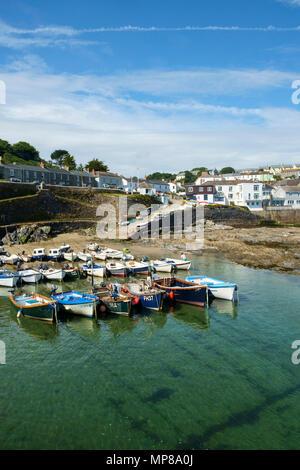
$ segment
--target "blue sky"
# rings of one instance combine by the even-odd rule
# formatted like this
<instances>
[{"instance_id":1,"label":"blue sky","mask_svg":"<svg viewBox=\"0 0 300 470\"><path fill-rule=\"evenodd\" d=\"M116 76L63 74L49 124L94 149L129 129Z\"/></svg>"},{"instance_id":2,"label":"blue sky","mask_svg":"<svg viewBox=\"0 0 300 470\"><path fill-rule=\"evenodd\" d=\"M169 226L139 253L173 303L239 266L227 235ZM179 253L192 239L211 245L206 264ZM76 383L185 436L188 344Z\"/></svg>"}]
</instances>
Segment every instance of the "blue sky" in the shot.
<instances>
[{"instance_id":1,"label":"blue sky","mask_svg":"<svg viewBox=\"0 0 300 470\"><path fill-rule=\"evenodd\" d=\"M300 78L300 0L163 0L128 0L92 1L64 0L48 2L14 0L0 7L0 78L6 85L6 105L0 105L0 137L11 141L26 140L34 144L46 159L55 148L67 148L80 163L95 157L103 159L113 171L142 176L153 171L178 171L199 166L219 167L230 165L240 168L282 162L300 162L299 105L292 104L292 82Z\"/></svg>"}]
</instances>

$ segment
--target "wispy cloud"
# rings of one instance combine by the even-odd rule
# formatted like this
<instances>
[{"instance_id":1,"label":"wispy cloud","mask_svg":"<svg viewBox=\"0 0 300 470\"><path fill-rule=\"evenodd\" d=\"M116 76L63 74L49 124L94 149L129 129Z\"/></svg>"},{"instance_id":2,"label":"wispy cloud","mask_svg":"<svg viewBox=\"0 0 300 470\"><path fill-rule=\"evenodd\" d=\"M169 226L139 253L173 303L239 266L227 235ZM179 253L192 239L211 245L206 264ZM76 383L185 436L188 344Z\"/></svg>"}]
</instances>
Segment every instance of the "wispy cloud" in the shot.
<instances>
[{"instance_id":1,"label":"wispy cloud","mask_svg":"<svg viewBox=\"0 0 300 470\"><path fill-rule=\"evenodd\" d=\"M189 25L169 27L157 26L124 25L112 27L83 28L77 29L70 26L46 25L31 29L17 28L0 21L0 46L17 49L29 47L38 47L42 48L49 47L72 47L98 45L103 43L98 40L92 40L86 39L85 35L104 33L141 33L170 32L263 32L267 33L278 32L296 32L300 31L300 26L286 27L269 25L263 26L254 26L244 27L236 25ZM291 0L295 5L300 5L300 0Z\"/></svg>"},{"instance_id":2,"label":"wispy cloud","mask_svg":"<svg viewBox=\"0 0 300 470\"><path fill-rule=\"evenodd\" d=\"M279 3L282 3L293 6L300 6L300 0L275 0Z\"/></svg>"},{"instance_id":3,"label":"wispy cloud","mask_svg":"<svg viewBox=\"0 0 300 470\"><path fill-rule=\"evenodd\" d=\"M29 56L13 62L0 77L8 84L7 105L0 108L1 136L13 142L20 140L30 141L41 150L41 155L47 158L55 148L66 148L82 161L92 157L100 157L108 163L111 169L133 175L139 166L141 176L155 168L174 171L188 167L196 167L203 163L210 166L226 166L234 161L236 166L253 166L284 159L292 160L299 159L299 144L300 114L297 108L260 107L254 105L258 93L271 86L275 90L289 86L295 74L266 70L225 70L161 71L151 70L105 76L61 74L52 74L39 66L36 72L35 64L39 63L39 56ZM242 95L250 90L252 107L242 106ZM235 103L232 92L236 87L239 91L239 98ZM229 92L231 96L226 106L226 97Z\"/></svg>"}]
</instances>

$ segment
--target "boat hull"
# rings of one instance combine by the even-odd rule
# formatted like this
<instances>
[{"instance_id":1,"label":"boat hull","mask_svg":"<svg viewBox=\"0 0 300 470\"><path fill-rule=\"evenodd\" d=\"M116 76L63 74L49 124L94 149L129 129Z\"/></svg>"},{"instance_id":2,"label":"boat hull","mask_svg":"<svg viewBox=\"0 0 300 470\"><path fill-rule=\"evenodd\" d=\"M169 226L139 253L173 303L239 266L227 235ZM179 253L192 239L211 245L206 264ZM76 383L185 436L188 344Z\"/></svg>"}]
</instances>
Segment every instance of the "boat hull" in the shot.
<instances>
[{"instance_id":1,"label":"boat hull","mask_svg":"<svg viewBox=\"0 0 300 470\"><path fill-rule=\"evenodd\" d=\"M155 286L160 289L164 290L167 294L177 302L196 306L205 307L208 299L209 303L212 299L212 294L209 295L208 288L205 286L198 286L191 283L174 278L166 278L155 282Z\"/></svg>"},{"instance_id":2,"label":"boat hull","mask_svg":"<svg viewBox=\"0 0 300 470\"><path fill-rule=\"evenodd\" d=\"M55 271L48 273L44 271L42 273L47 280L63 281L63 278L64 280L66 274L65 271L61 270L55 270Z\"/></svg>"},{"instance_id":3,"label":"boat hull","mask_svg":"<svg viewBox=\"0 0 300 470\"><path fill-rule=\"evenodd\" d=\"M142 307L147 309L159 311L162 308L163 294L161 291L160 293L152 294L138 295L140 302Z\"/></svg>"},{"instance_id":4,"label":"boat hull","mask_svg":"<svg viewBox=\"0 0 300 470\"><path fill-rule=\"evenodd\" d=\"M18 300L23 296L10 296L11 303L14 310L17 314L28 318L40 320L50 322L55 322L56 318L55 303L50 304L46 304L29 307L30 306L23 306L18 304Z\"/></svg>"},{"instance_id":5,"label":"boat hull","mask_svg":"<svg viewBox=\"0 0 300 470\"><path fill-rule=\"evenodd\" d=\"M3 287L7 287L11 288L16 286L18 280L18 276L16 276L10 275L12 276L6 275L0 275L0 286Z\"/></svg>"},{"instance_id":6,"label":"boat hull","mask_svg":"<svg viewBox=\"0 0 300 470\"><path fill-rule=\"evenodd\" d=\"M42 274L37 272L35 273L26 273L25 271L23 275L23 272L19 272L19 277L21 281L22 282L30 284L34 284L39 282L42 278Z\"/></svg>"},{"instance_id":7,"label":"boat hull","mask_svg":"<svg viewBox=\"0 0 300 470\"><path fill-rule=\"evenodd\" d=\"M222 300L233 301L237 298L237 294L238 288L236 284L228 282L225 282L210 278L206 278L205 276L193 276L185 278L188 282L192 282L198 285L207 285L210 291L215 298Z\"/></svg>"}]
</instances>

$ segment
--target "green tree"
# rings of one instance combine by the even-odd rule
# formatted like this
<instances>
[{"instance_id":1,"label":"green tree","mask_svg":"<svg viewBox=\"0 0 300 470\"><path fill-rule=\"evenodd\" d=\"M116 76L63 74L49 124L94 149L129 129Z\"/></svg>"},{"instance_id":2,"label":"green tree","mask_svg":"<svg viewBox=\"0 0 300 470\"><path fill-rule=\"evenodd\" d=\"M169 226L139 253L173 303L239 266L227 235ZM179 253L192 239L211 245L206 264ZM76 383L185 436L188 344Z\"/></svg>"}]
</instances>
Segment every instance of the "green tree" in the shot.
<instances>
[{"instance_id":1,"label":"green tree","mask_svg":"<svg viewBox=\"0 0 300 470\"><path fill-rule=\"evenodd\" d=\"M98 160L100 159L93 159L86 164L85 168L88 169L89 169L89 171L93 170L97 171L101 171L105 172L109 171L109 170L108 166L103 163L105 162Z\"/></svg>"},{"instance_id":2,"label":"green tree","mask_svg":"<svg viewBox=\"0 0 300 470\"><path fill-rule=\"evenodd\" d=\"M11 153L12 151L12 147L10 143L8 141L0 139L0 156L4 156L5 153Z\"/></svg>"},{"instance_id":3,"label":"green tree","mask_svg":"<svg viewBox=\"0 0 300 470\"><path fill-rule=\"evenodd\" d=\"M26 142L21 141L17 143L16 143L12 146L11 153L17 157L27 161L40 161L39 153L33 146Z\"/></svg>"},{"instance_id":4,"label":"green tree","mask_svg":"<svg viewBox=\"0 0 300 470\"><path fill-rule=\"evenodd\" d=\"M76 168L76 164L75 157L71 155L67 154L68 155L65 155L62 161L62 164L67 167L71 170L75 170Z\"/></svg>"},{"instance_id":5,"label":"green tree","mask_svg":"<svg viewBox=\"0 0 300 470\"><path fill-rule=\"evenodd\" d=\"M58 150L54 150L56 151L52 152L50 156L51 160L54 160L58 165L62 165L65 157L70 156L69 152L66 150L60 149Z\"/></svg>"},{"instance_id":6,"label":"green tree","mask_svg":"<svg viewBox=\"0 0 300 470\"><path fill-rule=\"evenodd\" d=\"M220 174L228 174L235 173L235 172L234 168L230 167L225 167L221 169Z\"/></svg>"},{"instance_id":7,"label":"green tree","mask_svg":"<svg viewBox=\"0 0 300 470\"><path fill-rule=\"evenodd\" d=\"M188 170L186 171L185 172L185 179L184 177L185 184L190 184L194 183L197 178L197 175L193 175L190 170L189 172Z\"/></svg>"},{"instance_id":8,"label":"green tree","mask_svg":"<svg viewBox=\"0 0 300 470\"><path fill-rule=\"evenodd\" d=\"M147 180L161 180L170 181L176 178L176 174L167 173L155 172L146 177Z\"/></svg>"}]
</instances>

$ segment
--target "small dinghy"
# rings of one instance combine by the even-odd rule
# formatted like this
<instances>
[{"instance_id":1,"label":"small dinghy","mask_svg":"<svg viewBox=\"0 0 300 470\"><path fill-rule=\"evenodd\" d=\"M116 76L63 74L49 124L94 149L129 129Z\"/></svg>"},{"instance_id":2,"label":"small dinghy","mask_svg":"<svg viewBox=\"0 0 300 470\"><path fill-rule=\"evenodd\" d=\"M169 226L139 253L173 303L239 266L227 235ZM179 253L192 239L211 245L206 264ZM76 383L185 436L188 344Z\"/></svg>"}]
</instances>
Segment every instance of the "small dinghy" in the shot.
<instances>
[{"instance_id":1,"label":"small dinghy","mask_svg":"<svg viewBox=\"0 0 300 470\"><path fill-rule=\"evenodd\" d=\"M93 293L97 295L102 305L100 305L100 311L108 310L110 312L121 315L129 316L131 312L132 304L132 299L131 295L120 292L118 285L111 284L110 288L104 287L98 287L94 288ZM103 307L104 304L105 310Z\"/></svg>"},{"instance_id":2,"label":"small dinghy","mask_svg":"<svg viewBox=\"0 0 300 470\"><path fill-rule=\"evenodd\" d=\"M133 261L135 259L134 256L128 253L123 253L122 260L125 261Z\"/></svg>"},{"instance_id":3,"label":"small dinghy","mask_svg":"<svg viewBox=\"0 0 300 470\"><path fill-rule=\"evenodd\" d=\"M38 282L43 278L42 273L34 269L27 269L25 270L19 270L17 274L18 274L20 280L25 283L34 284Z\"/></svg>"},{"instance_id":4,"label":"small dinghy","mask_svg":"<svg viewBox=\"0 0 300 470\"><path fill-rule=\"evenodd\" d=\"M151 264L155 269L158 272L165 272L170 273L175 270L175 265L171 263L167 263L166 261L157 260L153 260Z\"/></svg>"},{"instance_id":5,"label":"small dinghy","mask_svg":"<svg viewBox=\"0 0 300 470\"><path fill-rule=\"evenodd\" d=\"M19 258L21 262L23 262L27 263L31 261L32 260L32 256L25 253L27 252L23 251L22 252L20 256L19 254Z\"/></svg>"},{"instance_id":6,"label":"small dinghy","mask_svg":"<svg viewBox=\"0 0 300 470\"><path fill-rule=\"evenodd\" d=\"M104 261L107 259L107 254L102 251L93 251L92 254L92 256L96 259Z\"/></svg>"},{"instance_id":7,"label":"small dinghy","mask_svg":"<svg viewBox=\"0 0 300 470\"><path fill-rule=\"evenodd\" d=\"M22 295L12 295L9 297L14 309L17 313L18 318L22 316L46 321L53 322L57 322L57 310L56 303L53 299L34 293L31 294L25 293Z\"/></svg>"},{"instance_id":8,"label":"small dinghy","mask_svg":"<svg viewBox=\"0 0 300 470\"><path fill-rule=\"evenodd\" d=\"M186 260L176 259L167 258L163 261L165 261L174 265L175 265L177 270L189 270L191 266L191 261Z\"/></svg>"},{"instance_id":9,"label":"small dinghy","mask_svg":"<svg viewBox=\"0 0 300 470\"><path fill-rule=\"evenodd\" d=\"M87 274L88 275L98 277L105 277L106 275L106 267L104 266L93 264L95 265L91 266L88 264L86 265L82 265L82 270L86 272Z\"/></svg>"},{"instance_id":10,"label":"small dinghy","mask_svg":"<svg viewBox=\"0 0 300 470\"><path fill-rule=\"evenodd\" d=\"M77 255L76 253L72 251L73 252L67 252L63 253L63 258L67 261L73 262L77 259Z\"/></svg>"},{"instance_id":11,"label":"small dinghy","mask_svg":"<svg viewBox=\"0 0 300 470\"><path fill-rule=\"evenodd\" d=\"M125 264L127 268L128 271L134 273L132 274L148 275L150 270L149 268L149 264L145 262L129 261L128 260Z\"/></svg>"},{"instance_id":12,"label":"small dinghy","mask_svg":"<svg viewBox=\"0 0 300 470\"><path fill-rule=\"evenodd\" d=\"M16 255L14 254L10 255L6 254L8 255L4 255L0 256L0 258L3 264L9 264L13 265L17 263L20 258Z\"/></svg>"},{"instance_id":13,"label":"small dinghy","mask_svg":"<svg viewBox=\"0 0 300 470\"><path fill-rule=\"evenodd\" d=\"M86 248L88 249L86 250L93 251L98 251L100 247L99 246L97 243L92 243L88 244Z\"/></svg>"},{"instance_id":14,"label":"small dinghy","mask_svg":"<svg viewBox=\"0 0 300 470\"><path fill-rule=\"evenodd\" d=\"M112 249L108 248L107 248L103 250L103 253L106 254L107 258L120 259L122 259L123 255L122 251Z\"/></svg>"},{"instance_id":15,"label":"small dinghy","mask_svg":"<svg viewBox=\"0 0 300 470\"><path fill-rule=\"evenodd\" d=\"M86 262L92 260L92 256L84 251L80 252L78 252L77 257L82 261Z\"/></svg>"},{"instance_id":16,"label":"small dinghy","mask_svg":"<svg viewBox=\"0 0 300 470\"><path fill-rule=\"evenodd\" d=\"M98 302L98 297L94 295L88 294L83 293L75 291L68 291L70 292L58 293L52 293L51 295L52 299L57 301L59 305L59 308L68 313L85 316L91 318L96 315L97 304Z\"/></svg>"},{"instance_id":17,"label":"small dinghy","mask_svg":"<svg viewBox=\"0 0 300 470\"><path fill-rule=\"evenodd\" d=\"M70 245L63 243L63 245L59 247L59 250L63 253L69 252L70 250Z\"/></svg>"},{"instance_id":18,"label":"small dinghy","mask_svg":"<svg viewBox=\"0 0 300 470\"><path fill-rule=\"evenodd\" d=\"M0 286L12 288L12 287L16 286L19 277L17 274L7 270L0 270Z\"/></svg>"},{"instance_id":19,"label":"small dinghy","mask_svg":"<svg viewBox=\"0 0 300 470\"><path fill-rule=\"evenodd\" d=\"M191 282L198 285L207 285L214 297L219 299L231 301L237 300L238 288L237 284L228 282L226 282L205 276L190 276L186 277L186 281Z\"/></svg>"},{"instance_id":20,"label":"small dinghy","mask_svg":"<svg viewBox=\"0 0 300 470\"><path fill-rule=\"evenodd\" d=\"M127 273L127 269L125 265L122 263L118 263L120 262L112 263L112 262L106 264L106 268L109 273L114 276L125 277Z\"/></svg>"},{"instance_id":21,"label":"small dinghy","mask_svg":"<svg viewBox=\"0 0 300 470\"><path fill-rule=\"evenodd\" d=\"M164 291L169 295L170 299L180 303L184 303L193 305L203 307L210 304L214 298L206 284L202 286L176 278L164 278L158 280L154 282L155 287Z\"/></svg>"},{"instance_id":22,"label":"small dinghy","mask_svg":"<svg viewBox=\"0 0 300 470\"><path fill-rule=\"evenodd\" d=\"M165 293L160 289L154 288L150 285L149 285L144 282L139 283L130 283L126 284L126 287L130 293L135 297L133 298L138 298L139 302L134 299L134 304L136 305L140 304L143 308L145 308L158 311L162 309L163 300Z\"/></svg>"},{"instance_id":23,"label":"small dinghy","mask_svg":"<svg viewBox=\"0 0 300 470\"><path fill-rule=\"evenodd\" d=\"M64 281L63 280L66 275L65 271L62 269L57 269L53 268L45 269L41 268L43 269L40 269L40 273L48 280Z\"/></svg>"}]
</instances>

